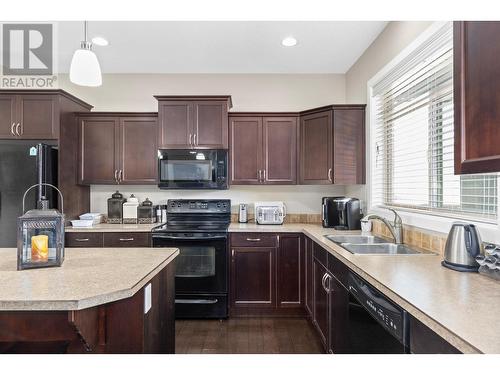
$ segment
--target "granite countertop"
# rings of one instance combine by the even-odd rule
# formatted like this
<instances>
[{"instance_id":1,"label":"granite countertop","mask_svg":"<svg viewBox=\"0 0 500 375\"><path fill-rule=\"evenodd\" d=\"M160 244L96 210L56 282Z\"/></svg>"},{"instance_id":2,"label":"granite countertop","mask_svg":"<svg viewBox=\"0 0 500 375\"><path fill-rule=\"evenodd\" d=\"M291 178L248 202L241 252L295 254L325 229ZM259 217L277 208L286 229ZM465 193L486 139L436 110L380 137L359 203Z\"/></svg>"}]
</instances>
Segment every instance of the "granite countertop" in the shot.
<instances>
[{"instance_id":1,"label":"granite countertop","mask_svg":"<svg viewBox=\"0 0 500 375\"><path fill-rule=\"evenodd\" d=\"M441 257L433 254L411 255L355 255L323 237L328 234L355 234L359 231L349 232L323 228L318 224L301 224L265 225L232 223L229 228L229 232L292 232L304 233L395 302L450 343L465 353L500 353L500 329L494 324L500 313L500 283L477 273L461 273L441 267ZM127 231L124 226L110 224L112 231ZM102 223L100 228L96 226L95 231L107 231ZM144 226L144 231L149 231L151 227ZM143 228L142 224L135 227Z\"/></svg>"},{"instance_id":2,"label":"granite countertop","mask_svg":"<svg viewBox=\"0 0 500 375\"><path fill-rule=\"evenodd\" d=\"M179 250L174 248L149 249L143 248L67 248L64 261L61 267L45 268L17 271L17 249L11 248L0 248L0 310L79 310L127 298L132 296L143 287L178 255Z\"/></svg>"}]
</instances>

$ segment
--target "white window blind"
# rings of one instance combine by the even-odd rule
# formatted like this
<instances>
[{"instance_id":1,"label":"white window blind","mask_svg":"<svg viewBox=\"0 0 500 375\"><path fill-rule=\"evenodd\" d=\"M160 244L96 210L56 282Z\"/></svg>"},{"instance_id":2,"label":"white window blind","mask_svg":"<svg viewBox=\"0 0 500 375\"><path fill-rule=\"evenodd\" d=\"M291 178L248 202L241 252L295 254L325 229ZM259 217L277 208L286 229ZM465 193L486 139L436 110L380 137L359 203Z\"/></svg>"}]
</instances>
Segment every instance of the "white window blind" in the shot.
<instances>
[{"instance_id":1,"label":"white window blind","mask_svg":"<svg viewBox=\"0 0 500 375\"><path fill-rule=\"evenodd\" d=\"M428 40L398 64L373 87L372 108L375 121L372 136L372 199L374 204L420 210L434 214L488 221L495 221L497 217L497 174L454 175L454 130L453 107L453 55L452 26L450 22L444 26Z\"/></svg>"}]
</instances>

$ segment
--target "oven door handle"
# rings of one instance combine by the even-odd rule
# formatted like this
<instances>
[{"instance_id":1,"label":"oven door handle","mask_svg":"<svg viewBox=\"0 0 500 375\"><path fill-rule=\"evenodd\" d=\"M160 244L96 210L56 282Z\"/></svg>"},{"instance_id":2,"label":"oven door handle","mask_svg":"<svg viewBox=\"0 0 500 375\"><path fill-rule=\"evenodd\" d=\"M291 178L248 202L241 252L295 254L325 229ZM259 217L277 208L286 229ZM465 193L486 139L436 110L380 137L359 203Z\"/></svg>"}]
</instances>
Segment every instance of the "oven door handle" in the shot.
<instances>
[{"instance_id":1,"label":"oven door handle","mask_svg":"<svg viewBox=\"0 0 500 375\"><path fill-rule=\"evenodd\" d=\"M214 304L218 303L218 299L175 299L175 303L178 304Z\"/></svg>"},{"instance_id":2,"label":"oven door handle","mask_svg":"<svg viewBox=\"0 0 500 375\"><path fill-rule=\"evenodd\" d=\"M208 240L223 239L227 239L228 236L226 235L215 236L209 237L180 237L176 236L160 235L155 234L151 237L154 239L162 239L183 240L189 241L198 240Z\"/></svg>"}]
</instances>

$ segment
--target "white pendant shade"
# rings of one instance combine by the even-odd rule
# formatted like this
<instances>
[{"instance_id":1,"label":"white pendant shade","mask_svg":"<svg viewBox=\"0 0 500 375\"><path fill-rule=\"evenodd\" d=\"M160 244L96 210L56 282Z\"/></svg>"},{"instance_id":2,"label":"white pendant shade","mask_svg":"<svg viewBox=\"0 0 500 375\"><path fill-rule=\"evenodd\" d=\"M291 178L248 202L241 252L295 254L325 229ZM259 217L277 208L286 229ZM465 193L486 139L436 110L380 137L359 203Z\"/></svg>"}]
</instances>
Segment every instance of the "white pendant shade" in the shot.
<instances>
[{"instance_id":1,"label":"white pendant shade","mask_svg":"<svg viewBox=\"0 0 500 375\"><path fill-rule=\"evenodd\" d=\"M102 78L100 66L97 57L93 51L89 49L79 49L75 51L72 59L70 69L70 81L75 84L83 86L97 87L102 85Z\"/></svg>"}]
</instances>

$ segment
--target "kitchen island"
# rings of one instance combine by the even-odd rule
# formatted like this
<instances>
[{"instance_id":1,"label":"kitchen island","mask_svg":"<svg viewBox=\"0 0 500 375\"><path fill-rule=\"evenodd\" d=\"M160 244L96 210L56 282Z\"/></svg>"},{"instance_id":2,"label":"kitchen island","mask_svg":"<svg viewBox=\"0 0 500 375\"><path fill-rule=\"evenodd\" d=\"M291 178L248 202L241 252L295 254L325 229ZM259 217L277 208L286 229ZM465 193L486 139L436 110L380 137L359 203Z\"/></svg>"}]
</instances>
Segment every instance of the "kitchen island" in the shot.
<instances>
[{"instance_id":1,"label":"kitchen island","mask_svg":"<svg viewBox=\"0 0 500 375\"><path fill-rule=\"evenodd\" d=\"M17 250L13 248L2 248L0 252L0 353L175 353L174 297L175 259L179 253L179 249L117 248L68 248L62 267L16 271Z\"/></svg>"}]
</instances>

